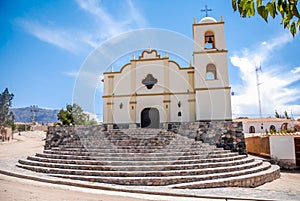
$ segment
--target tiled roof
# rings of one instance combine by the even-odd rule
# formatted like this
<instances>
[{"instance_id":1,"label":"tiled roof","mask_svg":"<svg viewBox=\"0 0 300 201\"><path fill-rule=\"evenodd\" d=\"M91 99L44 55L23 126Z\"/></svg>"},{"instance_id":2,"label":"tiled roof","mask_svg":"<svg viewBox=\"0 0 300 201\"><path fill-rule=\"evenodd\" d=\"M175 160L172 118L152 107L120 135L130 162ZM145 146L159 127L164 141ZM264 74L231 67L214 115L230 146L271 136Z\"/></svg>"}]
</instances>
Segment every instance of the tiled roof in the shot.
<instances>
[{"instance_id":1,"label":"tiled roof","mask_svg":"<svg viewBox=\"0 0 300 201\"><path fill-rule=\"evenodd\" d=\"M294 120L289 119L279 118L250 118L246 119L246 118L244 119L234 119L233 121L237 122L250 123L254 123L258 122L256 123L265 122L286 122L288 123ZM298 121L293 121L296 122Z\"/></svg>"}]
</instances>

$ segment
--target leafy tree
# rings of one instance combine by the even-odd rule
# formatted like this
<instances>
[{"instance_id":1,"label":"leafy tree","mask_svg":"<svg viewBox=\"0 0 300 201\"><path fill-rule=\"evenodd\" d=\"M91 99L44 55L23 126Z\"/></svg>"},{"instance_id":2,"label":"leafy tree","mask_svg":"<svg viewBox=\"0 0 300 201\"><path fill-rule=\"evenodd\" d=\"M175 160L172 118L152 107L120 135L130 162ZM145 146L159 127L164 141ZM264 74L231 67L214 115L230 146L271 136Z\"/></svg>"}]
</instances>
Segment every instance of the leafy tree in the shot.
<instances>
[{"instance_id":1,"label":"leafy tree","mask_svg":"<svg viewBox=\"0 0 300 201\"><path fill-rule=\"evenodd\" d=\"M61 109L57 115L58 120L60 120L61 121L63 125L69 125L74 124L73 114L72 116L71 111L68 110L68 106L67 105L67 110Z\"/></svg>"},{"instance_id":2,"label":"leafy tree","mask_svg":"<svg viewBox=\"0 0 300 201\"><path fill-rule=\"evenodd\" d=\"M283 27L289 29L292 35L293 35L294 37L297 32L297 30L300 31L300 15L298 11L297 4L298 6L298 0L270 0L266 1L260 0L256 0L256 4L253 0L232 0L232 7L234 11L238 10L242 18L254 16L256 11L267 23L269 14L273 19L278 15L280 14L280 15L282 19L282 23Z\"/></svg>"},{"instance_id":3,"label":"leafy tree","mask_svg":"<svg viewBox=\"0 0 300 201\"><path fill-rule=\"evenodd\" d=\"M287 111L284 111L284 118L289 119L292 117L289 117Z\"/></svg>"},{"instance_id":4,"label":"leafy tree","mask_svg":"<svg viewBox=\"0 0 300 201\"><path fill-rule=\"evenodd\" d=\"M9 111L9 109L12 105L12 101L14 97L14 94L10 93L9 92L7 88L0 94L0 127L4 126L10 126L14 127L14 115L12 111Z\"/></svg>"},{"instance_id":5,"label":"leafy tree","mask_svg":"<svg viewBox=\"0 0 300 201\"><path fill-rule=\"evenodd\" d=\"M19 131L27 131L31 129L31 128L30 124L20 124L16 126L16 129Z\"/></svg>"},{"instance_id":6,"label":"leafy tree","mask_svg":"<svg viewBox=\"0 0 300 201\"><path fill-rule=\"evenodd\" d=\"M281 118L276 109L275 111L275 117L277 118Z\"/></svg>"},{"instance_id":7,"label":"leafy tree","mask_svg":"<svg viewBox=\"0 0 300 201\"><path fill-rule=\"evenodd\" d=\"M287 111L284 111L284 115L280 115L277 111L276 109L275 111L275 117L278 118L282 118L291 119L290 115L289 117Z\"/></svg>"},{"instance_id":8,"label":"leafy tree","mask_svg":"<svg viewBox=\"0 0 300 201\"><path fill-rule=\"evenodd\" d=\"M79 106L75 104L73 104L72 109L73 114L74 124L79 125L85 125L85 122L87 122L89 118L88 114L84 113L83 109Z\"/></svg>"},{"instance_id":9,"label":"leafy tree","mask_svg":"<svg viewBox=\"0 0 300 201\"><path fill-rule=\"evenodd\" d=\"M85 113L81 107L74 103L73 105L68 105L66 106L66 110L62 109L59 112L57 116L59 121L61 121L63 125L93 125L97 124L97 121L93 119L90 120L89 115Z\"/></svg>"}]
</instances>

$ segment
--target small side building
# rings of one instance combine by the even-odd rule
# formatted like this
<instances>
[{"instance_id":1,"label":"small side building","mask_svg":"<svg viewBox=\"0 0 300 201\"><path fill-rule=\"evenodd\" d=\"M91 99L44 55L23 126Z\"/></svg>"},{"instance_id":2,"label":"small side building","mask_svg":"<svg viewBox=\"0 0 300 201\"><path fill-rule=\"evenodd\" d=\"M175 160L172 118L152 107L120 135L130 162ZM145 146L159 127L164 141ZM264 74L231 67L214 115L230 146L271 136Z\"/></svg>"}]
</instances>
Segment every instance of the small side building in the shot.
<instances>
[{"instance_id":1,"label":"small side building","mask_svg":"<svg viewBox=\"0 0 300 201\"><path fill-rule=\"evenodd\" d=\"M245 135L246 141L247 152L251 154L257 155L263 157L270 158L284 169L292 169L300 167L300 132L298 132L297 127L299 125L299 121L289 119L281 118L246 118L242 119L235 119L234 122L243 122L243 130Z\"/></svg>"},{"instance_id":2,"label":"small side building","mask_svg":"<svg viewBox=\"0 0 300 201\"><path fill-rule=\"evenodd\" d=\"M242 122L243 124L243 130L245 134L253 134L272 133L280 133L280 132L293 129L293 125L295 121L291 120L292 119L278 118L245 118L241 119L236 119L233 121L238 122Z\"/></svg>"}]
</instances>

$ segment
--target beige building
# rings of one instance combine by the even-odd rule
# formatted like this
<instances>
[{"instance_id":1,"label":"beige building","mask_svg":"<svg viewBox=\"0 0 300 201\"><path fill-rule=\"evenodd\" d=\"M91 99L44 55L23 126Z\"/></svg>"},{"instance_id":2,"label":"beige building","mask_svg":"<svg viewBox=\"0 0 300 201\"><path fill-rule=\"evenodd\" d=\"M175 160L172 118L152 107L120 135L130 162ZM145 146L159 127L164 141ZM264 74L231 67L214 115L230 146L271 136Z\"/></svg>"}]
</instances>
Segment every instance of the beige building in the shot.
<instances>
[{"instance_id":1,"label":"beige building","mask_svg":"<svg viewBox=\"0 0 300 201\"><path fill-rule=\"evenodd\" d=\"M199 22L194 21L192 26L194 43L193 61L193 65L182 67L177 63L169 58L167 54L160 56L156 50L145 50L137 58L133 57L128 64L124 65L119 72L104 72L104 79L103 106L103 123L109 125L118 125L118 127L129 127L133 128L137 127L166 128L169 123L181 122L200 121L232 120L230 89L228 77L228 69L227 52L225 44L224 27L224 23L222 19L218 23L214 18L206 17Z\"/></svg>"}]
</instances>

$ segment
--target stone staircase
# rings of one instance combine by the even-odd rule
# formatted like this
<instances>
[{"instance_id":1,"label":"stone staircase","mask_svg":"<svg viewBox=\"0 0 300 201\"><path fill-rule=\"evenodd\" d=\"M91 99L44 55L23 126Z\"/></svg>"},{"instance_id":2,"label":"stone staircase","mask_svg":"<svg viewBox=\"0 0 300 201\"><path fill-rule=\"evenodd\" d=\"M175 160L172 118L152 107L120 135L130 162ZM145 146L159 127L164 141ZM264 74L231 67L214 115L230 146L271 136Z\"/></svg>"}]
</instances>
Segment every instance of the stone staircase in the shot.
<instances>
[{"instance_id":1,"label":"stone staircase","mask_svg":"<svg viewBox=\"0 0 300 201\"><path fill-rule=\"evenodd\" d=\"M19 160L18 167L37 172L43 173L55 177L92 182L96 182L122 185L155 186L168 186L174 188L204 188L234 186L245 187L255 187L280 177L279 166L273 166L268 163L233 152L179 135L168 131L156 129L132 129L122 130L102 131L91 129L89 131L77 129L77 135L69 136L65 140L61 140L61 144L44 150L43 153L38 153L34 156L29 156L24 160Z\"/></svg>"}]
</instances>

